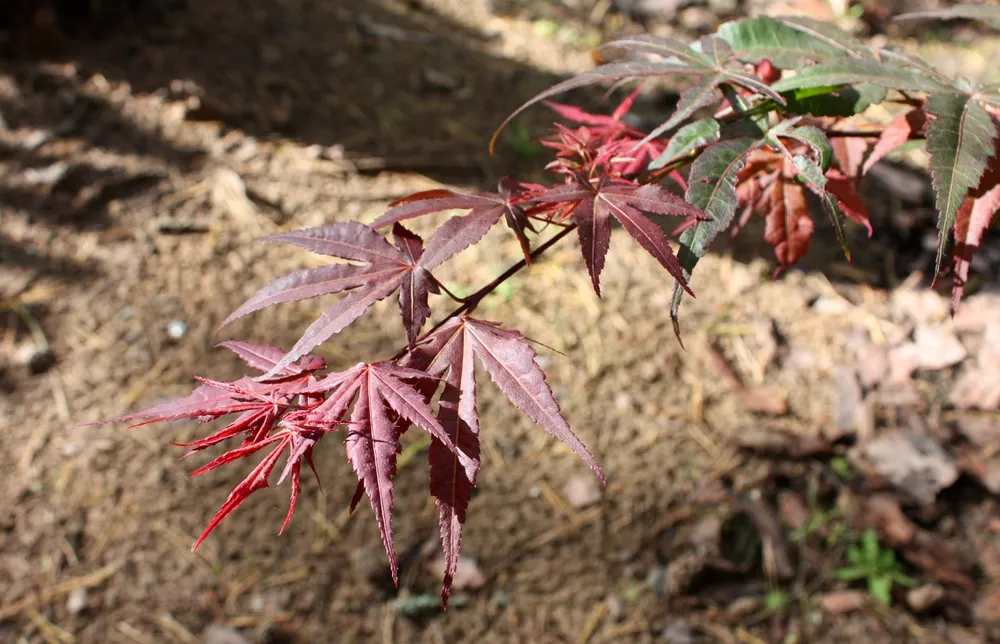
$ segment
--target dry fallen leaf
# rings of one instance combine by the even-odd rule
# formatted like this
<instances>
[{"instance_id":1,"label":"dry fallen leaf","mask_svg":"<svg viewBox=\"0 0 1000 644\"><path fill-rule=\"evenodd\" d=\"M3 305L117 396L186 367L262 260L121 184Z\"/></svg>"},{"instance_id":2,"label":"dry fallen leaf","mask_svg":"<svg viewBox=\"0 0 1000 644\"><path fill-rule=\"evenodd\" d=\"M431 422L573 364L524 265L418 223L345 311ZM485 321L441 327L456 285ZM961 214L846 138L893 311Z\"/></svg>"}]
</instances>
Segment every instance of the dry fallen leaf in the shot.
<instances>
[{"instance_id":1,"label":"dry fallen leaf","mask_svg":"<svg viewBox=\"0 0 1000 644\"><path fill-rule=\"evenodd\" d=\"M900 490L910 495L916 500L925 504L933 503L939 491L953 484L958 477L958 470L953 460L936 442L915 432L891 431L861 446L861 453L877 472Z\"/></svg>"}]
</instances>

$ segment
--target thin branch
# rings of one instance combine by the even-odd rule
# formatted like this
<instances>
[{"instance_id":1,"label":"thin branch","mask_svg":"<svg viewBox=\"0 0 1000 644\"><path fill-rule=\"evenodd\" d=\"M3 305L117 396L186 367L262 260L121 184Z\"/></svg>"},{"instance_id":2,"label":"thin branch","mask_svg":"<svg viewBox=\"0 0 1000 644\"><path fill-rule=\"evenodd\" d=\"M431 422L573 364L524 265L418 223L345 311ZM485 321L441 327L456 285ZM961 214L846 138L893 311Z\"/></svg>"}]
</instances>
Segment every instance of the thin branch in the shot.
<instances>
[{"instance_id":1,"label":"thin branch","mask_svg":"<svg viewBox=\"0 0 1000 644\"><path fill-rule=\"evenodd\" d=\"M414 344L418 344L434 333L450 320L460 315L474 310L481 300L494 291L501 284L527 266L529 261L522 259L505 270L502 274L474 293L464 299L464 303L438 322L418 340ZM532 260L540 256L576 228L576 223L566 227L547 241L529 253ZM395 361L401 358L408 352L409 348L404 348L390 360Z\"/></svg>"}]
</instances>

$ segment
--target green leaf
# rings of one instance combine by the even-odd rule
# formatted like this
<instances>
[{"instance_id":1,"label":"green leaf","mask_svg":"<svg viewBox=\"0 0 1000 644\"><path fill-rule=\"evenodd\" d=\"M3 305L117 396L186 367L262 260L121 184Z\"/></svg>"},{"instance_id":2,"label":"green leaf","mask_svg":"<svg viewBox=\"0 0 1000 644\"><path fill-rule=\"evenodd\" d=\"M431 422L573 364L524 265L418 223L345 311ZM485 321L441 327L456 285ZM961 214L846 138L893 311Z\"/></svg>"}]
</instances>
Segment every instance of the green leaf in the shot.
<instances>
[{"instance_id":1,"label":"green leaf","mask_svg":"<svg viewBox=\"0 0 1000 644\"><path fill-rule=\"evenodd\" d=\"M841 29L832 23L813 19L802 16L787 16L776 18L779 22L828 45L839 48L842 53L854 57L871 57L872 54L870 48L847 32Z\"/></svg>"},{"instance_id":2,"label":"green leaf","mask_svg":"<svg viewBox=\"0 0 1000 644\"><path fill-rule=\"evenodd\" d=\"M784 69L798 68L810 62L825 62L845 55L845 50L841 45L808 33L791 25L782 23L767 17L731 21L720 27L716 35L727 42L732 48L737 58L746 62L756 63L769 58L776 67Z\"/></svg>"},{"instance_id":3,"label":"green leaf","mask_svg":"<svg viewBox=\"0 0 1000 644\"><path fill-rule=\"evenodd\" d=\"M895 17L894 21L901 21L917 19L941 19L945 20L958 19L970 19L980 21L995 29L1000 30L1000 7L995 7L976 5L958 5L947 9L922 11L903 14Z\"/></svg>"},{"instance_id":4,"label":"green leaf","mask_svg":"<svg viewBox=\"0 0 1000 644\"><path fill-rule=\"evenodd\" d=\"M870 593L876 601L885 606L891 605L891 599L892 579L890 575L872 576L868 581L868 585Z\"/></svg>"},{"instance_id":5,"label":"green leaf","mask_svg":"<svg viewBox=\"0 0 1000 644\"><path fill-rule=\"evenodd\" d=\"M937 196L936 203L939 214L939 238L935 272L940 272L945 246L955 222L957 212L970 190L978 185L989 160L994 155L994 140L997 135L996 127L990 116L982 106L977 95L970 96L953 92L932 95L926 102L924 108L927 113L935 118L927 125L927 149L929 153L933 187Z\"/></svg>"},{"instance_id":6,"label":"green leaf","mask_svg":"<svg viewBox=\"0 0 1000 644\"><path fill-rule=\"evenodd\" d=\"M664 167L677 160L685 157L695 150L709 144L718 141L720 136L720 124L713 118L705 118L687 125L678 130L671 138L666 149L659 157L649 164L648 169L655 170Z\"/></svg>"},{"instance_id":7,"label":"green leaf","mask_svg":"<svg viewBox=\"0 0 1000 644\"><path fill-rule=\"evenodd\" d=\"M862 550L866 563L873 565L877 563L880 550L876 533L871 529L866 529L862 536Z\"/></svg>"},{"instance_id":8,"label":"green leaf","mask_svg":"<svg viewBox=\"0 0 1000 644\"><path fill-rule=\"evenodd\" d=\"M738 86L760 94L782 105L786 104L785 100L752 72L747 72L740 63L734 60L734 54L730 46L723 39L707 36L700 39L692 50L692 54L684 61L697 68L693 73L701 77L699 82L681 92L680 100L672 117L651 132L636 146L641 145L669 131L689 118L698 110L719 100L719 88Z\"/></svg>"},{"instance_id":9,"label":"green leaf","mask_svg":"<svg viewBox=\"0 0 1000 644\"><path fill-rule=\"evenodd\" d=\"M884 87L869 83L865 83L855 86L831 86L812 88L802 88L783 93L787 102L786 111L802 115L810 114L814 116L850 116L860 113L872 105L884 101L887 92Z\"/></svg>"},{"instance_id":10,"label":"green leaf","mask_svg":"<svg viewBox=\"0 0 1000 644\"><path fill-rule=\"evenodd\" d=\"M836 570L835 574L837 578L842 581L854 581L868 577L868 571L866 568L856 567L847 567Z\"/></svg>"},{"instance_id":11,"label":"green leaf","mask_svg":"<svg viewBox=\"0 0 1000 644\"><path fill-rule=\"evenodd\" d=\"M696 264L706 253L711 242L719 233L730 226L738 205L735 187L737 175L744 165L747 154L761 144L761 140L749 137L721 142L708 147L692 165L688 180L688 186L685 197L686 201L704 211L709 219L700 221L681 235L678 258L684 271L685 278L689 278ZM675 287L671 304L671 317L675 333L680 338L678 312L684 290Z\"/></svg>"},{"instance_id":12,"label":"green leaf","mask_svg":"<svg viewBox=\"0 0 1000 644\"><path fill-rule=\"evenodd\" d=\"M846 85L873 84L892 89L931 92L948 89L948 86L924 73L903 68L894 64L867 59L841 57L837 61L815 65L802 69L796 76L778 81L771 88L777 91L782 92L803 88Z\"/></svg>"}]
</instances>

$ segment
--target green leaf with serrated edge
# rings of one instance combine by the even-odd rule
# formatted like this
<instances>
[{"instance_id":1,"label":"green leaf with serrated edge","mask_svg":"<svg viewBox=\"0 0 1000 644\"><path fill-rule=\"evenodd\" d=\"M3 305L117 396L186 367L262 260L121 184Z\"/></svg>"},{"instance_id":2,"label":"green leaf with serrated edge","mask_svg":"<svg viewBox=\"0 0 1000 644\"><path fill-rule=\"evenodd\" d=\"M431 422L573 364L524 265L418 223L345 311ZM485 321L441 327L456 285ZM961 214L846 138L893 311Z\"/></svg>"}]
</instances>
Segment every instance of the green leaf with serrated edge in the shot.
<instances>
[{"instance_id":1,"label":"green leaf with serrated edge","mask_svg":"<svg viewBox=\"0 0 1000 644\"><path fill-rule=\"evenodd\" d=\"M655 170L666 166L673 162L686 156L695 150L711 143L718 141L720 137L720 124L713 118L705 118L687 125L679 129L671 138L664 152L656 159L648 165L648 170Z\"/></svg>"},{"instance_id":2,"label":"green leaf with serrated edge","mask_svg":"<svg viewBox=\"0 0 1000 644\"><path fill-rule=\"evenodd\" d=\"M932 92L949 89L949 86L921 72L906 69L890 63L866 59L845 58L832 62L820 64L804 68L795 76L781 80L772 85L772 89L781 92L802 88L870 83L893 89Z\"/></svg>"},{"instance_id":3,"label":"green leaf with serrated edge","mask_svg":"<svg viewBox=\"0 0 1000 644\"><path fill-rule=\"evenodd\" d=\"M997 134L996 126L990 116L982 106L977 95L967 95L950 92L933 95L925 102L924 109L933 118L927 127L927 150L931 157L930 162L933 186L937 196L936 203L939 214L939 237L935 274L940 272L945 247L956 217L957 212L970 190L978 185L989 160L994 155L994 140Z\"/></svg>"},{"instance_id":4,"label":"green leaf with serrated edge","mask_svg":"<svg viewBox=\"0 0 1000 644\"><path fill-rule=\"evenodd\" d=\"M918 19L939 19L943 20L958 19L968 19L980 21L995 29L1000 30L1000 7L996 7L976 5L959 5L946 9L922 11L902 14L895 17L895 22Z\"/></svg>"},{"instance_id":5,"label":"green leaf with serrated edge","mask_svg":"<svg viewBox=\"0 0 1000 644\"><path fill-rule=\"evenodd\" d=\"M823 62L838 58L846 54L843 47L819 38L767 17L731 21L719 27L716 36L728 42L739 60L754 63L768 58L776 67L784 69L798 68L811 61Z\"/></svg>"},{"instance_id":6,"label":"green leaf with serrated edge","mask_svg":"<svg viewBox=\"0 0 1000 644\"><path fill-rule=\"evenodd\" d=\"M779 134L782 136L793 139L808 145L815 153L821 170L821 174L825 173L829 168L833 153L833 147L829 140L823 132L814 126L802 126L787 129Z\"/></svg>"},{"instance_id":7,"label":"green leaf with serrated edge","mask_svg":"<svg viewBox=\"0 0 1000 644\"><path fill-rule=\"evenodd\" d=\"M872 105L883 101L887 93L886 88L874 84L867 83L854 86L833 86L799 89L781 94L787 99L786 112L803 115L848 117L860 113Z\"/></svg>"},{"instance_id":8,"label":"green leaf with serrated edge","mask_svg":"<svg viewBox=\"0 0 1000 644\"><path fill-rule=\"evenodd\" d=\"M703 79L697 84L687 88L681 92L679 101L674 113L668 120L655 128L644 138L644 142L656 138L669 131L692 116L698 110L717 102L721 97L718 85L725 80L718 76Z\"/></svg>"},{"instance_id":9,"label":"green leaf with serrated edge","mask_svg":"<svg viewBox=\"0 0 1000 644\"><path fill-rule=\"evenodd\" d=\"M870 48L850 34L832 23L801 16L785 16L776 18L777 21L827 44L840 49L844 55L855 57L871 57L872 53Z\"/></svg>"},{"instance_id":10,"label":"green leaf with serrated edge","mask_svg":"<svg viewBox=\"0 0 1000 644\"><path fill-rule=\"evenodd\" d=\"M685 278L689 278L696 264L706 253L710 244L715 237L730 226L738 205L735 187L737 175L744 164L748 153L762 143L760 138L747 137L718 143L707 148L691 166L685 198L687 202L704 211L709 218L694 225L681 235L678 258L684 271ZM676 285L672 297L670 313L675 333L680 338L678 315L680 304L684 291Z\"/></svg>"}]
</instances>

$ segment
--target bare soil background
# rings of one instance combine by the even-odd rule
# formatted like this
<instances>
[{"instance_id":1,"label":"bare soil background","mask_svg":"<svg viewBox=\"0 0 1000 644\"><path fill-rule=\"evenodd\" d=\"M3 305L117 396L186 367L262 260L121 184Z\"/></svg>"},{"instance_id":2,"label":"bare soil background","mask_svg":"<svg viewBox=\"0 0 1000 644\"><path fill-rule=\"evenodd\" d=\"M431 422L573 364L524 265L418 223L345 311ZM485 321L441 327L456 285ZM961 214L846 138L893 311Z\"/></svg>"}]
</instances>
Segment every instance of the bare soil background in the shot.
<instances>
[{"instance_id":1,"label":"bare soil background","mask_svg":"<svg viewBox=\"0 0 1000 644\"><path fill-rule=\"evenodd\" d=\"M881 166L868 183L876 236L851 229L856 265L847 266L829 232L816 235L808 262L773 281L771 256L754 226L701 263L682 311L686 351L673 338L668 316L670 283L652 259L616 234L604 273L604 300L595 298L574 243L564 243L483 303L481 312L561 351L539 350L565 415L607 471L609 486L596 491L585 467L482 382L484 462L465 535L466 574L447 614L436 611L437 516L426 485L425 445L409 432L396 485L395 539L405 558L399 590L392 587L376 528L366 507L346 515L355 480L338 441L326 440L317 455L324 491L308 481L289 531L276 536L287 505L287 486L258 492L194 554L190 545L245 471L218 471L192 480L187 474L210 455L179 462L176 446L204 430L186 422L125 432L120 426L74 427L185 394L195 374L223 379L241 375L239 362L214 346L216 325L251 293L274 277L314 261L307 253L253 242L264 233L348 220L372 221L391 200L429 187L489 188L506 173L533 180L544 160L528 142L553 120L541 106L520 119L492 158L484 147L497 123L532 94L592 64L588 48L618 32L643 28L693 37L726 18L760 10L815 12L826 3L675 3L664 19L615 2L316 1L302 0L215 1L149 8L107 3L99 15L12 14L0 46L0 496L0 640L15 642L902 642L991 642L1000 617L1000 464L995 446L1000 442L1000 296L990 293L1000 259L995 238L983 249L973 292L955 321L925 276L933 258L934 214L918 151ZM916 588L895 590L893 608L878 606L861 586L836 580L847 551L867 528L896 553ZM404 337L389 301L321 349L334 368L393 355ZM968 74L992 74L998 39L962 23L934 31L931 56ZM319 309L313 302L260 312L226 330L224 336L290 346ZM518 259L518 245L499 230L452 264L449 285L475 289ZM882 3L859 3L863 34L904 39L914 34L887 24ZM670 87L646 93L637 112L649 120L670 106ZM599 92L581 92L566 100L611 109Z\"/></svg>"}]
</instances>

